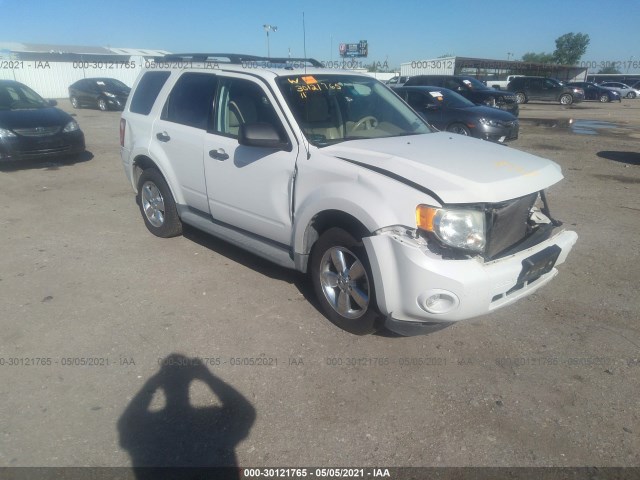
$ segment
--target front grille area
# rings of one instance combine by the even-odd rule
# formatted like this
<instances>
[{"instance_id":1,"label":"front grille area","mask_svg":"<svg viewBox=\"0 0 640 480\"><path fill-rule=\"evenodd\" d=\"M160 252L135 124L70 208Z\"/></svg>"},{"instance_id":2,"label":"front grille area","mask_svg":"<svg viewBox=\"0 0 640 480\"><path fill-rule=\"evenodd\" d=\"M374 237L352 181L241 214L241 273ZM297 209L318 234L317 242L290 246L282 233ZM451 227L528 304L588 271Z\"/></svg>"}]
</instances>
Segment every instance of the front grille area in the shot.
<instances>
[{"instance_id":1,"label":"front grille area","mask_svg":"<svg viewBox=\"0 0 640 480\"><path fill-rule=\"evenodd\" d=\"M530 211L538 197L538 192L532 194L499 204L493 205L487 212L487 244L485 254L487 258L492 259L508 248L525 238L530 231L528 222Z\"/></svg>"},{"instance_id":2,"label":"front grille area","mask_svg":"<svg viewBox=\"0 0 640 480\"><path fill-rule=\"evenodd\" d=\"M49 127L40 127L20 129L14 129L13 131L19 135L24 136L31 137L46 136L55 135L60 131L61 127L59 126L51 126Z\"/></svg>"}]
</instances>

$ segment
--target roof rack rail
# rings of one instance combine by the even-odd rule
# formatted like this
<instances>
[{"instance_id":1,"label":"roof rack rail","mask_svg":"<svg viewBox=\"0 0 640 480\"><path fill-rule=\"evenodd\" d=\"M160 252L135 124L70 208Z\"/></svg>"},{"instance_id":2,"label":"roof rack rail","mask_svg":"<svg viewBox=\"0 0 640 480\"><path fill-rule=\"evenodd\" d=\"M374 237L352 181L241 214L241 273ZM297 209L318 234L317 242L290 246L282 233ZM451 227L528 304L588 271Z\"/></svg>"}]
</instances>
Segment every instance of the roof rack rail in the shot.
<instances>
[{"instance_id":1,"label":"roof rack rail","mask_svg":"<svg viewBox=\"0 0 640 480\"><path fill-rule=\"evenodd\" d=\"M281 64L286 65L292 63L308 63L314 67L323 67L322 63L312 58L269 57L264 57L253 55L225 53L178 53L174 54L168 54L162 57L157 57L160 61L181 61L204 62L211 62L235 64L242 64L246 62L263 62L267 64Z\"/></svg>"}]
</instances>

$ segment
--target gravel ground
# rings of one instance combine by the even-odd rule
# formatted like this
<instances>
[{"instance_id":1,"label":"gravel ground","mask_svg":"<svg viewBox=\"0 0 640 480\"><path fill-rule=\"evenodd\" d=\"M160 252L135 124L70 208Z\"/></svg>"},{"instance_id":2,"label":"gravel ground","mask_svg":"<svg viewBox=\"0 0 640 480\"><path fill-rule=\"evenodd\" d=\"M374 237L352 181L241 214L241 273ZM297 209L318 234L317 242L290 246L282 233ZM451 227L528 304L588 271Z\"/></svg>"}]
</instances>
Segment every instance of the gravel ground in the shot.
<instances>
[{"instance_id":1,"label":"gravel ground","mask_svg":"<svg viewBox=\"0 0 640 480\"><path fill-rule=\"evenodd\" d=\"M205 458L215 462L251 466L640 466L640 355L638 271L640 244L640 99L611 104L587 102L569 108L548 104L529 104L522 106L520 138L510 146L555 160L562 166L566 179L550 190L551 211L581 238L553 283L512 307L424 336L405 338L383 335L356 337L335 328L318 312L305 276L272 265L233 246L188 229L183 237L165 240L153 237L145 228L119 159L118 129L119 113L72 109L64 99L60 107L75 114L86 135L89 156L74 164L52 162L5 166L0 171L0 301L0 466L128 466L171 461L189 463ZM172 361L190 363L181 369L167 366ZM195 357L204 359L204 367L185 360ZM169 394L168 401L155 388L164 386ZM183 409L162 410L166 401Z\"/></svg>"}]
</instances>

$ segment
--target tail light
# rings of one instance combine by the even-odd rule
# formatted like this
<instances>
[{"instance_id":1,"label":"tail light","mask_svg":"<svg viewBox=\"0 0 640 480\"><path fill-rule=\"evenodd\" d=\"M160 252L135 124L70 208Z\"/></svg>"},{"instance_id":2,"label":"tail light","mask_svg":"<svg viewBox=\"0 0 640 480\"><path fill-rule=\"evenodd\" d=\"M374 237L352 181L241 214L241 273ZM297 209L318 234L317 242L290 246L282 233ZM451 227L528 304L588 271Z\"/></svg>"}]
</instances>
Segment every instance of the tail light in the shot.
<instances>
[{"instance_id":1,"label":"tail light","mask_svg":"<svg viewBox=\"0 0 640 480\"><path fill-rule=\"evenodd\" d=\"M120 144L123 148L124 146L125 131L126 125L126 120L123 118L121 118L120 121L120 131L119 129L120 135Z\"/></svg>"}]
</instances>

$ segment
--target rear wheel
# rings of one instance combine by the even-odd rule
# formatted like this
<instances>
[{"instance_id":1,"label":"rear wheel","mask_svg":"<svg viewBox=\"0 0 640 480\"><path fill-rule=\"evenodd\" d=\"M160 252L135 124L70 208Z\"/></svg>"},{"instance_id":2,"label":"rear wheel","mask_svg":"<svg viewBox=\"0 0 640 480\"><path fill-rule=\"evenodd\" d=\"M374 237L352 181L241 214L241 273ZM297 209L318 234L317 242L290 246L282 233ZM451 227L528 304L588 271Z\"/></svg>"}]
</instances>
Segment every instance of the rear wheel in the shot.
<instances>
[{"instance_id":1,"label":"rear wheel","mask_svg":"<svg viewBox=\"0 0 640 480\"><path fill-rule=\"evenodd\" d=\"M79 102L78 101L76 97L71 97L70 100L70 102L73 108L76 109L80 108Z\"/></svg>"},{"instance_id":2,"label":"rear wheel","mask_svg":"<svg viewBox=\"0 0 640 480\"><path fill-rule=\"evenodd\" d=\"M610 100L609 96L606 94L602 94L599 99L601 101L599 102L606 103L610 101Z\"/></svg>"},{"instance_id":3,"label":"rear wheel","mask_svg":"<svg viewBox=\"0 0 640 480\"><path fill-rule=\"evenodd\" d=\"M563 105L571 105L573 102L573 97L569 94L562 94L560 98L560 103Z\"/></svg>"},{"instance_id":4,"label":"rear wheel","mask_svg":"<svg viewBox=\"0 0 640 480\"><path fill-rule=\"evenodd\" d=\"M314 246L311 256L310 272L316 296L324 313L331 322L348 332L360 335L373 333L381 327L383 318L377 308L372 276L366 251L360 239L357 239L345 230L338 228L331 228L322 234Z\"/></svg>"},{"instance_id":5,"label":"rear wheel","mask_svg":"<svg viewBox=\"0 0 640 480\"><path fill-rule=\"evenodd\" d=\"M98 107L101 111L105 111L108 109L106 100L101 98L101 99L98 100Z\"/></svg>"},{"instance_id":6,"label":"rear wheel","mask_svg":"<svg viewBox=\"0 0 640 480\"><path fill-rule=\"evenodd\" d=\"M143 171L138 182L138 191L137 200L146 226L150 232L159 237L167 238L176 236L182 233L182 224L177 212L176 205L170 190L165 180L158 170L151 168Z\"/></svg>"},{"instance_id":7,"label":"rear wheel","mask_svg":"<svg viewBox=\"0 0 640 480\"><path fill-rule=\"evenodd\" d=\"M634 92L630 92L627 94L627 98L633 99L636 98L636 93Z\"/></svg>"},{"instance_id":8,"label":"rear wheel","mask_svg":"<svg viewBox=\"0 0 640 480\"><path fill-rule=\"evenodd\" d=\"M470 129L465 125L461 123L454 123L447 128L447 131L458 134L469 136L471 135Z\"/></svg>"}]
</instances>

